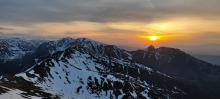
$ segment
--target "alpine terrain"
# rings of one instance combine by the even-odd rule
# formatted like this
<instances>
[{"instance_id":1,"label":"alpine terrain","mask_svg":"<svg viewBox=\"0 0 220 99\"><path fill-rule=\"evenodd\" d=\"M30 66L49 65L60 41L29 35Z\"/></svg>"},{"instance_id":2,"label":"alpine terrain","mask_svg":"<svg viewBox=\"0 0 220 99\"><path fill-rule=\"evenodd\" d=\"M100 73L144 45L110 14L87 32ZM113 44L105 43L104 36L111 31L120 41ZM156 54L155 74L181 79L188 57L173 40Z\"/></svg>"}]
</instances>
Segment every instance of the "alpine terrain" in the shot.
<instances>
[{"instance_id":1,"label":"alpine terrain","mask_svg":"<svg viewBox=\"0 0 220 99\"><path fill-rule=\"evenodd\" d=\"M154 46L150 46L146 49L133 51L128 51L113 45L106 44L85 38L80 38L76 39L70 38L64 38L56 41L36 40L31 40L17 39L11 38L13 39L0 39L0 71L1 75L0 86L0 99L21 99L25 98L30 99L40 98L49 99L220 99L220 67L195 58L188 54L178 49L163 47L155 48Z\"/></svg>"}]
</instances>

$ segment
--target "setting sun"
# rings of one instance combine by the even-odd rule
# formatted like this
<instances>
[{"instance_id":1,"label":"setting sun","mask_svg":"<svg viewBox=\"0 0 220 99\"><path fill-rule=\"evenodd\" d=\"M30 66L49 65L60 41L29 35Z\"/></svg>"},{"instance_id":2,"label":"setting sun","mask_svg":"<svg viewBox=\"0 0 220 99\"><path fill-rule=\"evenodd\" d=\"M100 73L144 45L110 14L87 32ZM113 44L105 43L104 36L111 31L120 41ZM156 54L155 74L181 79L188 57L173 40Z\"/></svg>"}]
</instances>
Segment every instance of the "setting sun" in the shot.
<instances>
[{"instance_id":1,"label":"setting sun","mask_svg":"<svg viewBox=\"0 0 220 99\"><path fill-rule=\"evenodd\" d=\"M160 36L153 35L145 36L147 35L145 35L139 36L145 40L154 41L158 41L156 40L160 39Z\"/></svg>"},{"instance_id":2,"label":"setting sun","mask_svg":"<svg viewBox=\"0 0 220 99\"><path fill-rule=\"evenodd\" d=\"M158 40L158 36L148 36L149 40L154 41Z\"/></svg>"}]
</instances>

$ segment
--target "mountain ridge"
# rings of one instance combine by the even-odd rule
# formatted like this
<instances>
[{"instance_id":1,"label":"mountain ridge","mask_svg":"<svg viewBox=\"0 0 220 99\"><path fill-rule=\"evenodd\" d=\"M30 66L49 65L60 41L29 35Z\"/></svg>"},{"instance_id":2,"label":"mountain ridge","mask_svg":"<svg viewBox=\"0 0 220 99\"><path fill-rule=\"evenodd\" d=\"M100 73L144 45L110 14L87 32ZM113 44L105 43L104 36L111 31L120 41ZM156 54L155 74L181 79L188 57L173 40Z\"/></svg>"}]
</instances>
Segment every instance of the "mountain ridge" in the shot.
<instances>
[{"instance_id":1,"label":"mountain ridge","mask_svg":"<svg viewBox=\"0 0 220 99\"><path fill-rule=\"evenodd\" d=\"M54 97L67 98L81 97L83 95L87 96L86 98L90 97L97 98L138 98L142 99L157 98L186 98L190 99L197 98L211 98L215 99L215 95L214 97L205 91L201 90L202 87L197 85L200 80L195 77L196 82L192 81L188 81L188 76L184 74L175 74L176 72L168 71L163 71L162 65L166 66L169 70L173 70L173 68L167 65L182 67L174 62L184 63L184 64L190 61L195 66L204 64L203 68L206 68L212 65L194 58L184 52L177 49L163 47L157 48L150 46L147 50L129 51L116 47L118 46L104 44L85 38L74 39L70 38L66 38L56 41L51 41L42 43L40 48L37 48L35 53L32 54L27 58L33 61L30 66L23 66L21 71L13 76L4 76L0 83L0 87L11 89L11 87L5 85L15 84L14 88L23 91L20 93L26 93L23 97L30 97L34 96L39 97L50 98ZM23 86L16 82L21 82L30 84L37 93L42 93L42 95L36 94L18 86ZM199 69L195 69L193 75L201 74L200 73ZM200 72L205 74L209 74L209 72ZM214 83L217 78L216 78L212 78ZM206 82L208 77L204 76ZM39 55L43 50L44 54ZM216 70L212 72L218 74ZM8 91L1 93L3 94L8 92ZM186 58L187 61L182 61ZM191 68L189 66L185 69ZM75 87L73 83L77 85ZM15 94L19 96L19 93ZM189 73L188 71L184 71Z\"/></svg>"}]
</instances>

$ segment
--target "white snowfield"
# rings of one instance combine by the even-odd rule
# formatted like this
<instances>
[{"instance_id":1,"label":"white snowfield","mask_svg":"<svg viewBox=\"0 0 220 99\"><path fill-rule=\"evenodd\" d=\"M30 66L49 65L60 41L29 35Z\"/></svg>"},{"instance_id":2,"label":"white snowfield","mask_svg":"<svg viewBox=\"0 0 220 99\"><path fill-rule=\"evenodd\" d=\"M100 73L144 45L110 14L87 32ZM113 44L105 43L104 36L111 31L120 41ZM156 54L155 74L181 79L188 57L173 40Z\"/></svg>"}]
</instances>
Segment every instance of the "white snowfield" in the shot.
<instances>
[{"instance_id":1,"label":"white snowfield","mask_svg":"<svg viewBox=\"0 0 220 99\"><path fill-rule=\"evenodd\" d=\"M26 73L22 73L15 75L18 77L22 77L27 80L33 82L35 82L37 86L38 86L45 90L46 92L54 94L59 96L65 99L107 99L111 97L109 93L113 93L113 91L110 91L106 94L104 91L98 94L91 94L91 93L86 85L88 82L88 77L90 77L98 79L98 82L101 83L101 78L104 78L104 82L107 82L107 80L123 82L123 80L121 80L110 74L105 77L105 78L100 75L97 70L96 67L103 69L104 66L93 61L96 59L91 59L91 56L87 54L83 54L77 51L76 51L74 55L73 53L66 64L66 62L51 60L51 64L54 64L54 67L50 67L50 73L52 76L45 78L45 81L41 82L39 82L37 78L31 78L26 76ZM150 99L147 94L148 90L146 89L142 94L148 98L146 99ZM28 72L31 74L35 74L33 69L32 70ZM135 92L134 93L130 93L134 96L133 97L137 96ZM119 96L119 99L123 96L123 94ZM77 88L78 89L80 88L79 92L77 92ZM146 82L145 82L144 86L147 86ZM113 96L113 98L117 98L115 97ZM62 57L61 55L60 60ZM35 75L38 76L39 78L39 75Z\"/></svg>"},{"instance_id":2,"label":"white snowfield","mask_svg":"<svg viewBox=\"0 0 220 99\"><path fill-rule=\"evenodd\" d=\"M141 64L136 63L132 63L132 66L130 61L132 58L131 54L126 51L115 46L109 46L105 44L87 39L82 38L80 39L64 38L66 39L59 40L55 42L49 42L47 47L53 47L56 49L49 49L51 56L52 57L44 59L40 61L36 61L37 63L25 71L14 76L18 78L22 78L26 81L30 82L41 89L45 92L53 95L58 97L62 99L120 99L128 94L137 99L140 95L147 99L151 99L149 94L150 88L155 87L145 81L141 81L138 77L136 79L127 73L126 66L129 66L137 70L137 75L144 72L151 74L153 70ZM0 98L9 99L20 99L25 98L21 93L26 93L18 89L7 89L11 91L9 91L0 95ZM110 72L110 70L106 70L107 65L112 67L110 68L117 68L118 65L124 71L117 72ZM103 89L99 88L104 86L104 84L108 84L108 90ZM38 94L37 96L30 96L27 98L43 98ZM172 78L164 74L158 72L157 74L165 76L168 78ZM107 54L114 54L114 57L109 58ZM145 90L138 90L137 86ZM165 96L169 97L169 95L165 92ZM116 93L121 93L117 97ZM111 53L107 52L110 48ZM122 86L124 88L115 88ZM110 88L109 86L113 86L114 88ZM126 89L128 85L130 89ZM59 51L59 54L55 53ZM37 67L40 70L36 70ZM162 89L155 88L156 89L160 90ZM80 48L83 47L83 49Z\"/></svg>"},{"instance_id":3,"label":"white snowfield","mask_svg":"<svg viewBox=\"0 0 220 99\"><path fill-rule=\"evenodd\" d=\"M33 52L36 47L40 45L42 41L38 40L40 41L30 40L24 40L17 38L12 38L10 39L0 39L0 51L1 55L0 56L0 60L8 61L16 59L23 58L21 57L25 55L25 54Z\"/></svg>"},{"instance_id":4,"label":"white snowfield","mask_svg":"<svg viewBox=\"0 0 220 99\"><path fill-rule=\"evenodd\" d=\"M23 99L26 97L22 97L22 93L26 93L22 91L17 89L9 89L5 87L1 86L2 87L7 89L10 90L10 91L1 95L0 94L0 99ZM31 99L41 99L41 97L33 96L28 97Z\"/></svg>"}]
</instances>

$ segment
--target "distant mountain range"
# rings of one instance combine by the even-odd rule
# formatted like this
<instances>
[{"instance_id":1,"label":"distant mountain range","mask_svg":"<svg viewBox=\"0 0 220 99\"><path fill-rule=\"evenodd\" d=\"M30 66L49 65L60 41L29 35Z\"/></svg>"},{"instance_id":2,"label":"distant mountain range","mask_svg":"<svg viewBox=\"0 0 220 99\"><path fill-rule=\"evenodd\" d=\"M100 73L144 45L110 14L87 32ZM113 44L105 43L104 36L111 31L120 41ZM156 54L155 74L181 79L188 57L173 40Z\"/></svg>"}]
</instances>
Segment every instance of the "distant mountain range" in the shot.
<instances>
[{"instance_id":1,"label":"distant mountain range","mask_svg":"<svg viewBox=\"0 0 220 99\"><path fill-rule=\"evenodd\" d=\"M206 61L213 64L220 65L220 56L208 55L192 55L199 59Z\"/></svg>"},{"instance_id":2,"label":"distant mountain range","mask_svg":"<svg viewBox=\"0 0 220 99\"><path fill-rule=\"evenodd\" d=\"M206 62L196 58L178 49L164 47L156 48L152 46L142 50L130 51L125 50L113 45L106 44L85 38L80 38L76 39L70 38L65 38L55 41L28 40L18 39L4 39L0 40L0 70L1 74L0 87L0 97L5 99L10 98L46 98L77 99L157 99L220 99L220 67Z\"/></svg>"}]
</instances>

